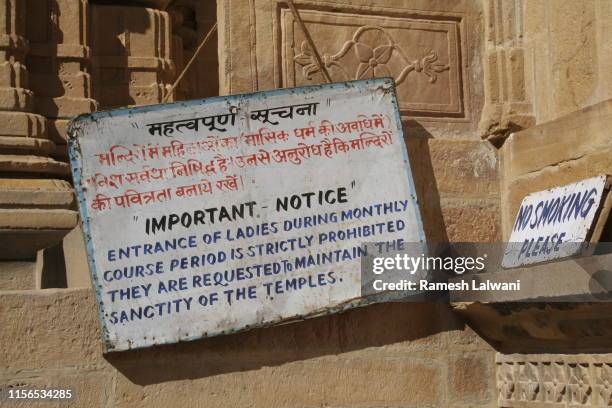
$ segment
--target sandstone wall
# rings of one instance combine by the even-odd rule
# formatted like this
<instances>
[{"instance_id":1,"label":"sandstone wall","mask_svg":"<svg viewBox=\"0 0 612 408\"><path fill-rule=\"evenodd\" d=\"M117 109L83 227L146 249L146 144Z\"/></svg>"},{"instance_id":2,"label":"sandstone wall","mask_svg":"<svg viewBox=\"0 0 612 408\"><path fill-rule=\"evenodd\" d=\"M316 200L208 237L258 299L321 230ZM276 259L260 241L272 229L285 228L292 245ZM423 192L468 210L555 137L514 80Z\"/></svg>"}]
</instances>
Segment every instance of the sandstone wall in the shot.
<instances>
[{"instance_id":1,"label":"sandstone wall","mask_svg":"<svg viewBox=\"0 0 612 408\"><path fill-rule=\"evenodd\" d=\"M494 148L479 138L477 129L483 102L482 59L483 18L481 0L448 1L388 0L375 2L338 0L334 1L301 1L297 4L301 16L334 81L361 79L373 76L393 76L397 84L397 93L416 185L425 221L426 234L431 241L494 241L500 236L498 169L497 157ZM286 3L270 0L223 0L218 2L220 87L221 93L233 93L321 83L324 79L313 59L313 54ZM389 51L372 61L373 49Z\"/></svg>"},{"instance_id":2,"label":"sandstone wall","mask_svg":"<svg viewBox=\"0 0 612 408\"><path fill-rule=\"evenodd\" d=\"M609 40L612 35L612 3L607 0L552 0L485 1L486 34L485 39L485 91L486 103L480 126L481 136L489 138L506 137L511 132L556 119L569 113L611 98L612 47Z\"/></svg>"},{"instance_id":3,"label":"sandstone wall","mask_svg":"<svg viewBox=\"0 0 612 408\"><path fill-rule=\"evenodd\" d=\"M612 138L610 134L612 123L612 100L608 100L514 134L508 138L500 151L502 167L502 215L504 236L508 237L523 197L527 194L602 174L612 174Z\"/></svg>"},{"instance_id":4,"label":"sandstone wall","mask_svg":"<svg viewBox=\"0 0 612 408\"><path fill-rule=\"evenodd\" d=\"M494 352L445 305L436 303L378 305L295 324L189 343L103 357L96 308L91 289L57 289L32 291L0 291L0 384L74 387L77 397L74 406L233 406L488 407L496 406ZM488 241L500 238L499 164L494 147L479 138L478 125L483 107L483 3L479 0L307 1L295 1L336 81L390 75L397 79L401 112L429 240ZM24 179L9 177L14 167L0 167L8 186L28 186L9 196L8 208L17 207L20 217L11 216L9 228L40 228L62 222L61 237L78 222L66 171L62 161L63 127L70 116L91 110L161 102L173 80L211 24L211 2L178 0L162 11L170 2L161 0L87 2L83 0L2 0L23 24L6 24L28 33L34 54L10 40L6 48L12 53L4 65L25 77L24 61L37 65L31 88L4 77L8 95L29 95L30 104L0 108L11 118L29 118L28 139L51 140L33 161L45 162L44 177ZM312 53L285 2L269 0L219 0L216 15L219 25L217 44L212 44L172 97L179 99L208 96L217 93L239 93L322 82L321 75L312 69ZM47 253L34 262L0 266L0 289L39 288L45 266L58 260L57 253ZM68 260L68 286L88 286L87 271L79 254L79 231L73 231L62 242L62 256ZM39 4L27 29L21 6L34 7ZM210 79L214 53L218 46L219 78ZM53 217L39 218L22 216L43 207ZM388 51L374 61L365 58L379 46ZM56 236L27 254L33 258L36 249L59 240Z\"/></svg>"},{"instance_id":5,"label":"sandstone wall","mask_svg":"<svg viewBox=\"0 0 612 408\"><path fill-rule=\"evenodd\" d=\"M524 0L511 3L494 3L489 9L489 29L497 34L495 38L488 37L487 104L481 125L482 135L504 143L499 151L501 180L502 224L503 238L509 237L521 201L527 194L602 174L612 174L612 139L609 130L612 126L612 86L610 80L612 3L608 1L546 1ZM477 312L471 317L481 326L497 332L497 342L512 344L506 354L496 355L498 400L501 407L602 407L611 405L609 340L610 304L603 302L594 304L527 304L496 308L498 313L486 312L487 307L470 306L484 311L481 315ZM515 96L504 99L499 96L512 90ZM594 285L598 284L595 276L588 276ZM550 279L560 279L558 272Z\"/></svg>"},{"instance_id":6,"label":"sandstone wall","mask_svg":"<svg viewBox=\"0 0 612 408\"><path fill-rule=\"evenodd\" d=\"M386 407L390 406L431 407L494 407L494 369L493 354L485 343L462 324L446 305L434 303L389 304L372 306L338 315L319 318L299 323L153 349L103 356L95 300L91 291L84 289L7 292L0 294L0 383L33 387L72 387L77 395L72 405L82 407L244 407Z\"/></svg>"}]
</instances>

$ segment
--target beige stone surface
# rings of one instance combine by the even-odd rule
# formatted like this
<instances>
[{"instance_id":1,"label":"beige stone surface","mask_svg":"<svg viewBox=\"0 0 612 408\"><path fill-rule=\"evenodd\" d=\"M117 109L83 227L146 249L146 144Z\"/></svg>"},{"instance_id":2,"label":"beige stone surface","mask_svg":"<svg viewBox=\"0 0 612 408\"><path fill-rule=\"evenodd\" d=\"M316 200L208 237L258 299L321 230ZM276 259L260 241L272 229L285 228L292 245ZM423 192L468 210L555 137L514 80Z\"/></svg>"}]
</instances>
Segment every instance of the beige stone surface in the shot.
<instances>
[{"instance_id":1,"label":"beige stone surface","mask_svg":"<svg viewBox=\"0 0 612 408\"><path fill-rule=\"evenodd\" d=\"M500 151L500 157L502 180L502 228L504 237L509 236L510 229L522 200L527 194L602 174L612 174L612 138L609 131L612 125L612 100L608 100L569 114L554 120L511 135Z\"/></svg>"},{"instance_id":2,"label":"beige stone surface","mask_svg":"<svg viewBox=\"0 0 612 408\"><path fill-rule=\"evenodd\" d=\"M528 91L527 75L525 67L527 58L524 48L524 19L528 18L523 12L523 0L517 1L485 1L485 42L484 87L485 104L479 126L480 135L493 141L497 141L508 136L509 132L532 126L535 122L531 100L527 97Z\"/></svg>"},{"instance_id":3,"label":"beige stone surface","mask_svg":"<svg viewBox=\"0 0 612 408\"><path fill-rule=\"evenodd\" d=\"M472 403L475 401L485 402L491 399L491 382L489 379L494 375L490 370L490 365L489 356L478 353L463 353L451 356L449 367L449 376L447 385L450 399L456 405L463 403ZM474 376L473 373L482 373L482 376ZM484 382L482 377L488 378Z\"/></svg>"},{"instance_id":4,"label":"beige stone surface","mask_svg":"<svg viewBox=\"0 0 612 408\"><path fill-rule=\"evenodd\" d=\"M264 367L254 372L247 372L236 375L210 377L202 382L203 389L210 390L199 396L190 393L187 385L180 382L174 383L172 388L157 386L146 387L140 391L156 397L149 401L142 401L137 388L126 382L124 378L118 378L119 406L129 406L140 407L148 406L163 407L175 403L185 406L195 404L204 397L212 406L243 406L247 405L255 407L286 406L306 407L311 406L391 406L405 403L421 406L442 405L442 395L438 391L442 379L439 369L436 365L413 358L398 358L381 360L368 358L346 359L334 357L325 357L302 362L289 363L276 367ZM228 392L224 385L229 380L232 388L241 389L239 393Z\"/></svg>"},{"instance_id":5,"label":"beige stone surface","mask_svg":"<svg viewBox=\"0 0 612 408\"><path fill-rule=\"evenodd\" d=\"M479 200L475 201L471 200L453 199L455 200L444 200L441 205L444 222L449 242L499 242L501 238L500 223L500 205L498 201Z\"/></svg>"},{"instance_id":6,"label":"beige stone surface","mask_svg":"<svg viewBox=\"0 0 612 408\"><path fill-rule=\"evenodd\" d=\"M565 161L576 160L612 147L612 139L609 132L612 121L612 100L608 100L576 111L557 119L517 133L510 138L502 150L504 157L504 176L513 179L528 173L536 172L547 167L556 165Z\"/></svg>"},{"instance_id":7,"label":"beige stone surface","mask_svg":"<svg viewBox=\"0 0 612 408\"><path fill-rule=\"evenodd\" d=\"M78 219L78 215L75 210L57 209L44 209L14 208L12 209L0 209L0 229L58 229L71 230L77 225Z\"/></svg>"},{"instance_id":8,"label":"beige stone surface","mask_svg":"<svg viewBox=\"0 0 612 408\"><path fill-rule=\"evenodd\" d=\"M68 182L63 180L37 179L0 179L0 190L2 193L0 196L0 205L4 207L44 207L75 208L75 196L72 186Z\"/></svg>"},{"instance_id":9,"label":"beige stone surface","mask_svg":"<svg viewBox=\"0 0 612 408\"><path fill-rule=\"evenodd\" d=\"M0 241L3 245L0 248L0 259L8 261L22 260L31 261L36 260L36 255L39 250L52 246L57 245L70 230L68 229L42 229L36 228L22 229L11 227L9 228L0 228ZM13 219L17 220L20 214L17 213Z\"/></svg>"},{"instance_id":10,"label":"beige stone surface","mask_svg":"<svg viewBox=\"0 0 612 408\"><path fill-rule=\"evenodd\" d=\"M52 141L41 138L31 138L3 136L0 136L0 148L4 154L24 154L28 155L35 154L48 154L54 152L56 146Z\"/></svg>"},{"instance_id":11,"label":"beige stone surface","mask_svg":"<svg viewBox=\"0 0 612 408\"><path fill-rule=\"evenodd\" d=\"M32 389L70 389L73 396L70 400L59 402L46 401L42 402L23 401L11 401L9 406L23 408L35 406L60 407L105 407L109 402L110 393L113 383L112 373L93 368L77 370L65 369L60 371L32 372L20 375L18 380L11 376L4 378L0 377L0 383L6 387Z\"/></svg>"},{"instance_id":12,"label":"beige stone surface","mask_svg":"<svg viewBox=\"0 0 612 408\"><path fill-rule=\"evenodd\" d=\"M558 1L520 0L516 1L486 2L486 48L488 64L485 64L485 95L487 101L481 123L480 133L485 137L507 136L510 132L553 120L569 113L611 98L610 69L612 58L612 48L609 40L612 24L612 12L609 0Z\"/></svg>"},{"instance_id":13,"label":"beige stone surface","mask_svg":"<svg viewBox=\"0 0 612 408\"><path fill-rule=\"evenodd\" d=\"M49 289L41 291L0 292L0 317L3 329L0 333L0 377L5 378L10 372L57 370L68 367L87 367L103 364L102 347L97 312L92 292L88 290L74 290Z\"/></svg>"},{"instance_id":14,"label":"beige stone surface","mask_svg":"<svg viewBox=\"0 0 612 408\"><path fill-rule=\"evenodd\" d=\"M480 199L487 198L497 198L499 191L499 181L497 152L487 141L458 140L428 139L429 151L433 173L437 187L442 197L454 196L458 195Z\"/></svg>"},{"instance_id":15,"label":"beige stone surface","mask_svg":"<svg viewBox=\"0 0 612 408\"><path fill-rule=\"evenodd\" d=\"M0 119L3 125L0 131L0 135L10 137L35 138L42 139L47 138L46 133L45 118L39 115L23 112L0 111ZM28 142L25 139L24 142Z\"/></svg>"},{"instance_id":16,"label":"beige stone surface","mask_svg":"<svg viewBox=\"0 0 612 408\"><path fill-rule=\"evenodd\" d=\"M62 246L65 263L66 279L68 288L89 288L92 286L84 239L83 234L82 227L79 225L68 233L64 238L62 242Z\"/></svg>"},{"instance_id":17,"label":"beige stone surface","mask_svg":"<svg viewBox=\"0 0 612 408\"><path fill-rule=\"evenodd\" d=\"M432 242L444 242L450 240L466 242L494 240L498 238L499 208L499 181L497 153L486 141L474 140L462 140L425 137L408 133L405 138L409 153L412 171L427 238Z\"/></svg>"},{"instance_id":18,"label":"beige stone surface","mask_svg":"<svg viewBox=\"0 0 612 408\"><path fill-rule=\"evenodd\" d=\"M376 76L392 76L396 81L400 110L406 119L419 119L418 128L424 128L434 136L457 137L473 137L482 103L482 84L478 79L482 70L480 59L482 19L481 2L468 0L454 1L412 1L386 0L377 2L339 0L335 1L300 1L296 5L334 81L361 79ZM220 93L225 94L320 83L324 80L313 60L313 54L286 4L270 0L243 1L223 0L218 3L219 41ZM244 49L235 45L244 43ZM375 48L377 57L373 58Z\"/></svg>"},{"instance_id":19,"label":"beige stone surface","mask_svg":"<svg viewBox=\"0 0 612 408\"><path fill-rule=\"evenodd\" d=\"M94 297L90 289L0 292L0 324L8 329L0 331L0 384L43 385L49 387L64 385L75 389L79 403L73 406L103 406L137 407L198 406L205 400L206 406L295 407L330 406L387 406L444 407L459 406L447 379L461 377L460 366L474 366L480 370L472 373L468 382L488 387L488 393L471 385L461 391L461 406L493 407L492 374L494 367L494 353L453 315L446 305L431 303L387 304L358 309L340 315L323 317L299 323L181 344L103 356ZM433 312L440 319L430 319Z\"/></svg>"},{"instance_id":20,"label":"beige stone surface","mask_svg":"<svg viewBox=\"0 0 612 408\"><path fill-rule=\"evenodd\" d=\"M11 262L5 261L0 263L0 291L15 290L26 290L35 288L35 282L36 266L35 262Z\"/></svg>"},{"instance_id":21,"label":"beige stone surface","mask_svg":"<svg viewBox=\"0 0 612 408\"><path fill-rule=\"evenodd\" d=\"M38 156L28 155L0 154L0 172L5 173L31 173L44 175L67 176L70 174L70 168L68 164L64 162L57 161L51 158Z\"/></svg>"}]
</instances>

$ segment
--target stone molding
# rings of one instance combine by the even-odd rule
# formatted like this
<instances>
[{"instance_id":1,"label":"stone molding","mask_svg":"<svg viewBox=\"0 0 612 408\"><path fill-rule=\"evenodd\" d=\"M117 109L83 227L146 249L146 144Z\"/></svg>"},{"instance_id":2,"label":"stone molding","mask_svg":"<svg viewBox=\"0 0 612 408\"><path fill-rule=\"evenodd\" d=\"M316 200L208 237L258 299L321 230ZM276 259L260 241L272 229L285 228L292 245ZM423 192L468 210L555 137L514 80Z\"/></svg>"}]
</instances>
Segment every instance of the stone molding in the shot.
<instances>
[{"instance_id":1,"label":"stone molding","mask_svg":"<svg viewBox=\"0 0 612 408\"><path fill-rule=\"evenodd\" d=\"M479 135L499 146L510 133L535 125L535 119L531 102L527 96L525 72L525 52L523 42L523 0L511 1L485 1L485 52L484 63L485 103L479 126Z\"/></svg>"},{"instance_id":2,"label":"stone molding","mask_svg":"<svg viewBox=\"0 0 612 408\"><path fill-rule=\"evenodd\" d=\"M26 17L29 4L24 0L0 0L0 45L0 120L3 126L0 137L0 240L3 244L1 257L32 257L41 246L48 244L48 237L58 240L76 225L77 216L74 207L70 185L62 179L70 176L69 164L51 158L56 149L56 143L49 139L45 118L35 113L36 103L36 93L29 89L28 72L28 56L40 50L27 39L28 30L27 25L33 23ZM46 238L35 239L40 230L47 230Z\"/></svg>"},{"instance_id":3,"label":"stone molding","mask_svg":"<svg viewBox=\"0 0 612 408\"><path fill-rule=\"evenodd\" d=\"M92 53L94 94L100 105L100 109L110 109L120 107L161 103L168 92L175 74L175 65L171 58L171 18L167 12L145 8L134 8L118 6L92 5Z\"/></svg>"},{"instance_id":4,"label":"stone molding","mask_svg":"<svg viewBox=\"0 0 612 408\"><path fill-rule=\"evenodd\" d=\"M497 385L499 406L510 408L547 408L576 407L607 407L612 405L612 354L514 354L506 355L498 353L496 357Z\"/></svg>"}]
</instances>

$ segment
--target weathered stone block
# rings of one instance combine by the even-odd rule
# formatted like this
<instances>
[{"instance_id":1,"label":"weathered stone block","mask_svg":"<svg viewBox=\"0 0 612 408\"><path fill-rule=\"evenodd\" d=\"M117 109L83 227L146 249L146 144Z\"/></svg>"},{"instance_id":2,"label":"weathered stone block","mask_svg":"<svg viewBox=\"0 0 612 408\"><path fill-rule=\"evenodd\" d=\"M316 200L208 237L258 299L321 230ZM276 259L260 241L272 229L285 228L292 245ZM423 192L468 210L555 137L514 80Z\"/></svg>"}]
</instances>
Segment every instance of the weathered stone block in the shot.
<instances>
[{"instance_id":1,"label":"weathered stone block","mask_svg":"<svg viewBox=\"0 0 612 408\"><path fill-rule=\"evenodd\" d=\"M22 88L4 87L0 87L0 109L10 111L25 111L30 110L33 106L33 95L31 91Z\"/></svg>"},{"instance_id":2,"label":"weathered stone block","mask_svg":"<svg viewBox=\"0 0 612 408\"><path fill-rule=\"evenodd\" d=\"M204 376L195 380L183 378L177 366L176 381L140 386L138 382L120 375L117 379L118 405L134 407L175 405L190 406L205 398L209 405L265 407L276 406L348 406L352 405L375 406L398 406L402 404L421 405L437 405L442 396L435 390L442 380L440 371L436 364L421 361L416 359L402 358L380 360L364 358L344 359L331 356L305 361L297 361L273 367L263 367L257 370L235 372L230 375ZM198 395L188 391L194 386L206 391ZM237 388L241 389L238 393L228 391ZM145 401L144 395L150 396Z\"/></svg>"},{"instance_id":3,"label":"weathered stone block","mask_svg":"<svg viewBox=\"0 0 612 408\"><path fill-rule=\"evenodd\" d=\"M484 355L477 353L466 353L458 355L454 355L450 357L448 386L449 396L449 400L458 405L462 402L465 403L484 403L491 399L490 391L492 387L493 367L493 361L492 356Z\"/></svg>"},{"instance_id":4,"label":"weathered stone block","mask_svg":"<svg viewBox=\"0 0 612 408\"><path fill-rule=\"evenodd\" d=\"M0 259L5 260L26 260L30 261L36 258L37 252L42 249L57 245L69 231L68 229L21 229L11 226L5 229L0 228L0 240L3 244L0 248ZM14 214L18 216L21 214Z\"/></svg>"},{"instance_id":5,"label":"weathered stone block","mask_svg":"<svg viewBox=\"0 0 612 408\"><path fill-rule=\"evenodd\" d=\"M471 196L475 198L494 197L499 191L499 184L497 158L494 148L487 141L464 141L435 139L428 139L429 151L433 170L438 190L441 196Z\"/></svg>"},{"instance_id":6,"label":"weathered stone block","mask_svg":"<svg viewBox=\"0 0 612 408\"><path fill-rule=\"evenodd\" d=\"M22 112L0 112L0 120L3 125L0 131L0 135L11 137L21 137L46 138L46 133L45 118L39 115Z\"/></svg>"},{"instance_id":7,"label":"weathered stone block","mask_svg":"<svg viewBox=\"0 0 612 408\"><path fill-rule=\"evenodd\" d=\"M5 261L0 263L0 291L13 290L26 290L35 289L36 263L34 262L11 262Z\"/></svg>"},{"instance_id":8,"label":"weathered stone block","mask_svg":"<svg viewBox=\"0 0 612 408\"><path fill-rule=\"evenodd\" d=\"M83 236L83 232L80 225L65 236L62 242L62 246L65 263L66 279L68 288L89 288L92 286L85 244Z\"/></svg>"},{"instance_id":9,"label":"weathered stone block","mask_svg":"<svg viewBox=\"0 0 612 408\"><path fill-rule=\"evenodd\" d=\"M63 180L43 179L0 179L0 204L3 208L10 207L30 207L34 206L38 207L75 208L75 199L72 186L68 182Z\"/></svg>"},{"instance_id":10,"label":"weathered stone block","mask_svg":"<svg viewBox=\"0 0 612 408\"><path fill-rule=\"evenodd\" d=\"M37 156L25 155L8 155L0 154L0 172L11 173L25 173L46 175L67 176L70 174L70 169L68 164L64 162L60 162L50 158Z\"/></svg>"},{"instance_id":11,"label":"weathered stone block","mask_svg":"<svg viewBox=\"0 0 612 408\"><path fill-rule=\"evenodd\" d=\"M526 57L523 47L523 17L523 2L503 1L486 2L485 50L486 60L484 73L485 87L485 105L479 126L479 134L496 144L501 144L504 139L513 131L531 126L535 123L531 100L527 98L529 88L525 71Z\"/></svg>"},{"instance_id":12,"label":"weathered stone block","mask_svg":"<svg viewBox=\"0 0 612 408\"><path fill-rule=\"evenodd\" d=\"M495 202L489 202L466 200L444 200L442 203L442 211L447 234L449 242L495 242L501 240L500 221L500 215L499 204Z\"/></svg>"},{"instance_id":13,"label":"weathered stone block","mask_svg":"<svg viewBox=\"0 0 612 408\"><path fill-rule=\"evenodd\" d=\"M42 291L29 291L6 293L0 293L0 323L3 328L0 332L0 371L43 370L52 370L67 367L84 367L103 363L102 354L102 346L96 305L92 290L75 290L50 289Z\"/></svg>"},{"instance_id":14,"label":"weathered stone block","mask_svg":"<svg viewBox=\"0 0 612 408\"><path fill-rule=\"evenodd\" d=\"M590 154L596 153L601 150L612 147L612 138L610 138L609 130L612 123L612 100L608 100L557 119L514 134L510 137L501 149L504 162L503 170L505 179L510 180L529 173L570 160L575 160Z\"/></svg>"},{"instance_id":15,"label":"weathered stone block","mask_svg":"<svg viewBox=\"0 0 612 408\"><path fill-rule=\"evenodd\" d=\"M0 136L0 150L5 154L17 155L20 154L28 155L37 154L49 154L55 151L56 145L51 141L46 139L18 137Z\"/></svg>"},{"instance_id":16,"label":"weathered stone block","mask_svg":"<svg viewBox=\"0 0 612 408\"><path fill-rule=\"evenodd\" d=\"M593 23L596 18L595 1L576 2L569 0L560 0L548 5L550 38L551 42L551 51L549 55L551 66L551 83L548 85L554 87L555 92L550 94L557 117L579 109L589 103L598 85L598 66L592 62L597 60L596 36L596 27Z\"/></svg>"},{"instance_id":17,"label":"weathered stone block","mask_svg":"<svg viewBox=\"0 0 612 408\"><path fill-rule=\"evenodd\" d=\"M0 229L26 229L30 230L34 229L61 229L69 231L77 225L78 219L77 211L61 209L25 209L0 209Z\"/></svg>"}]
</instances>

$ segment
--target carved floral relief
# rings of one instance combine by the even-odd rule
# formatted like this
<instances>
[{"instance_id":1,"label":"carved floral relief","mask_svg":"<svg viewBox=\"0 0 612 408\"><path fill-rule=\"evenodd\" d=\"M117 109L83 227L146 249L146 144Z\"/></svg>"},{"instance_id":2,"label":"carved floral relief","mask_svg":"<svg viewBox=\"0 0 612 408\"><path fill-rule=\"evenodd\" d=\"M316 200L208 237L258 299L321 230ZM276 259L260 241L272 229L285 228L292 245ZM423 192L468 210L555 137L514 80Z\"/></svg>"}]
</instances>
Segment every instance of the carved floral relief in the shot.
<instances>
[{"instance_id":1,"label":"carved floral relief","mask_svg":"<svg viewBox=\"0 0 612 408\"><path fill-rule=\"evenodd\" d=\"M432 117L436 120L463 120L469 115L469 93L462 62L468 59L461 32L464 26L458 14L429 16L412 14L403 16L397 13L387 14L381 10L380 14L356 13L340 9L332 11L309 9L301 9L300 14L326 70L334 82L368 79L375 77L392 77L395 81L398 100L401 114L414 117ZM285 88L324 82L325 79L309 41L290 11L281 7L280 41L279 46L281 61L280 82Z\"/></svg>"},{"instance_id":2,"label":"carved floral relief","mask_svg":"<svg viewBox=\"0 0 612 408\"><path fill-rule=\"evenodd\" d=\"M431 50L428 54L418 58L410 58L404 51L383 28L375 26L363 26L356 30L351 40L345 42L340 50L333 54L325 54L321 56L325 66L333 77L337 77L337 72L342 76L341 80L356 80L377 77L393 77L398 85L405 81L408 75L413 72L424 75L430 84L436 82L438 73L449 70L449 64L440 61L436 50ZM320 68L316 62L313 52L310 48L307 41L303 41L300 47L301 53L294 57L295 62L301 66L303 76L307 79L311 79L312 74L319 72ZM386 41L378 44L369 44L362 39L363 34L369 31L378 31ZM387 64L395 53L403 62L403 67L398 73L393 73ZM342 62L343 57L352 50L355 54L360 64L356 67L348 66Z\"/></svg>"}]
</instances>

